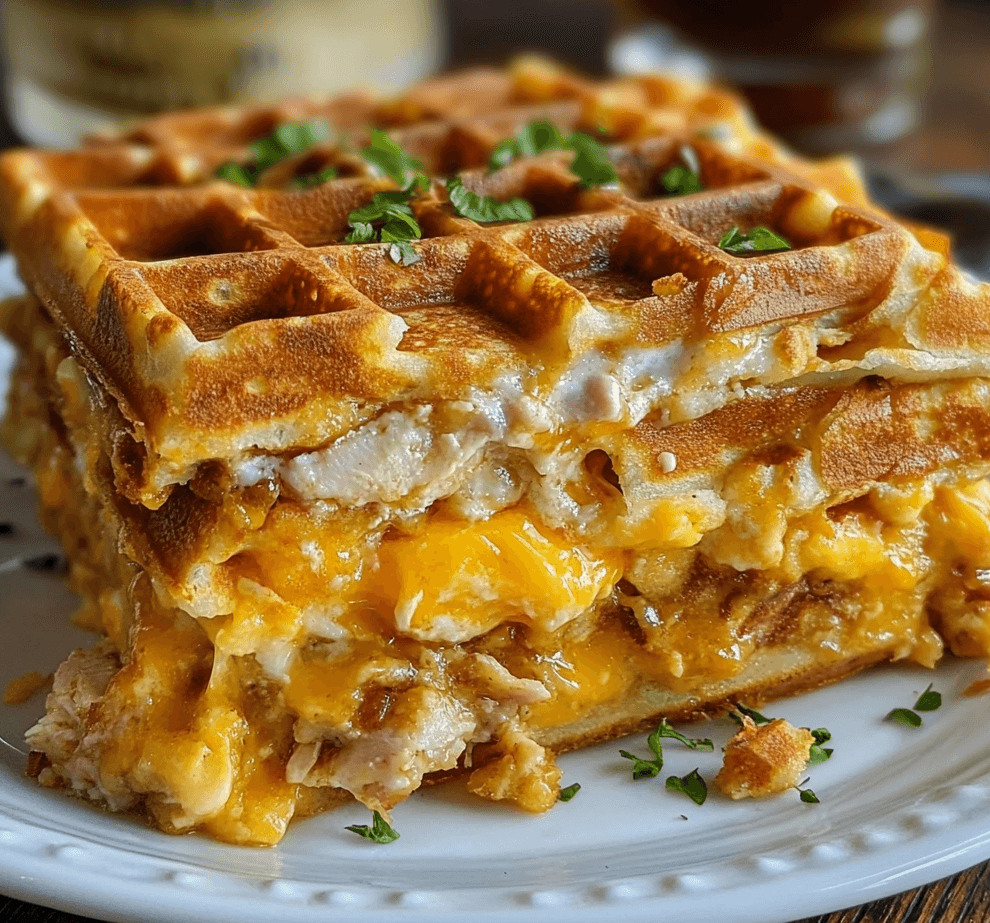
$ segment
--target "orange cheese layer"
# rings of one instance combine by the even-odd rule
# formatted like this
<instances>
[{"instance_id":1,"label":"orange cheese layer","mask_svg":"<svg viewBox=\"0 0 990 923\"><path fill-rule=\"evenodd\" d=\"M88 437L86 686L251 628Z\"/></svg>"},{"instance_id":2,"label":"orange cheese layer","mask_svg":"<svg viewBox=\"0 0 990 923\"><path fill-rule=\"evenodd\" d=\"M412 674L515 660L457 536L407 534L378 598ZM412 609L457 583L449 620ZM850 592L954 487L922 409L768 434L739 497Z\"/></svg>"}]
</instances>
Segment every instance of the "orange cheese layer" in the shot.
<instances>
[{"instance_id":1,"label":"orange cheese layer","mask_svg":"<svg viewBox=\"0 0 990 923\"><path fill-rule=\"evenodd\" d=\"M650 535L601 537L596 545L576 543L538 522L525 505L501 512L484 523L466 523L432 515L411 532L385 531L367 514L320 516L300 506L280 502L231 563L239 602L234 613L195 621L158 609L145 579L132 586L132 606L140 613L129 643L113 615L106 627L121 648L130 643L131 657L111 685L100 721L113 728L102 754L101 777L108 790L125 779L130 790L148 794L148 807L166 828L182 830L190 815L205 816L214 835L239 842L276 842L294 812L301 789L284 781L296 716L329 728L350 722L370 681L382 676L399 676L422 652L459 644L490 652L519 677L540 679L553 694L549 700L525 706L522 720L534 731L570 724L591 711L621 701L646 680L677 691L738 674L761 641L738 632L731 615L704 597L692 603L677 592L657 605L658 625L642 638L627 630L606 600ZM931 664L941 652L941 642L927 622L927 604L935 591L944 635L964 653L990 653L990 617L937 590L951 586L959 569L978 583L990 559L990 490L983 482L958 490L940 490L921 516L887 516L896 526L862 510L833 519L822 510L789 523L780 539L781 557L764 574L784 586L807 575L841 585L850 598L849 619L828 605L789 642L809 648L821 663L883 648ZM68 451L41 458L38 478L46 504L81 566L100 573L102 549L74 541L80 533L99 534L98 522L79 523L78 511L86 508ZM277 663L282 650L286 675L263 706L252 700L239 673L255 654L267 667ZM350 639L341 657L297 656L315 638L332 638L334 627ZM657 523L657 549L688 548L701 537ZM136 716L133 724L115 724L114 716Z\"/></svg>"},{"instance_id":2,"label":"orange cheese layer","mask_svg":"<svg viewBox=\"0 0 990 923\"><path fill-rule=\"evenodd\" d=\"M376 657L406 659L410 646L462 643L510 623L527 627L511 651L499 648L497 655L518 675L544 681L554 694L550 701L529 707L532 722L539 727L565 722L622 695L645 679L677 690L738 675L762 640L740 634L717 605L701 599L694 607L676 599L662 614L661 643L645 644L611 621L573 638L556 626L591 609L611 593L624 572L625 551L577 546L531 519L524 506L499 513L486 522L466 523L433 517L412 535L391 535L382 540L374 559L354 568L337 622L361 642L343 660L295 667L287 690L291 709L311 721L337 724L356 708L356 693ZM799 640L822 660L850 657L888 642L894 654L932 664L941 653L941 644L925 619L924 602L934 583L947 577L925 552L927 521L897 527L860 512L833 521L822 511L792 522L783 540L783 559L771 573L785 586L807 574L848 587L857 618L843 621L825 603L820 627ZM332 533L310 534L302 540L321 543L320 559L337 562L342 554ZM947 503L970 503L962 493L952 493L953 500L937 499L926 517L936 524ZM283 628L263 621L258 625L270 636L286 634ZM294 540L300 542L299 522L294 522ZM301 647L307 629L297 627ZM984 528L990 529L990 515L983 513ZM290 600L303 607L310 597ZM282 550L286 536L276 532Z\"/></svg>"},{"instance_id":3,"label":"orange cheese layer","mask_svg":"<svg viewBox=\"0 0 990 923\"><path fill-rule=\"evenodd\" d=\"M595 553L573 544L537 523L523 509L506 509L487 521L468 523L436 519L416 535L384 542L379 552L379 568L372 578L374 595L393 616L398 632L422 640L460 642L479 636L507 621L537 624L549 631L585 612L609 593L622 572L622 554L607 548Z\"/></svg>"}]
</instances>

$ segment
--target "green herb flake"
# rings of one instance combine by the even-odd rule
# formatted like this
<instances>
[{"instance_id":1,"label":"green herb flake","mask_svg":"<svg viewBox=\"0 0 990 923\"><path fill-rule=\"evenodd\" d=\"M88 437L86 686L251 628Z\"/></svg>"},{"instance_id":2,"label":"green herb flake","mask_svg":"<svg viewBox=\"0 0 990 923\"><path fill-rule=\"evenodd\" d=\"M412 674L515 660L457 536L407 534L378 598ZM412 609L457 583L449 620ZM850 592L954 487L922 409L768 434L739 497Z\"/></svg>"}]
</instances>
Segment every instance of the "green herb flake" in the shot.
<instances>
[{"instance_id":1,"label":"green herb flake","mask_svg":"<svg viewBox=\"0 0 990 923\"><path fill-rule=\"evenodd\" d=\"M408 194L400 191L394 192L377 192L368 204L351 212L348 217L349 223L354 226L380 221L394 221L404 224L418 235L419 229L408 201Z\"/></svg>"},{"instance_id":2,"label":"green herb flake","mask_svg":"<svg viewBox=\"0 0 990 923\"><path fill-rule=\"evenodd\" d=\"M686 167L678 165L673 167L665 173L662 179L663 188L669 195L686 195L702 191L702 185L697 175Z\"/></svg>"},{"instance_id":3,"label":"green herb flake","mask_svg":"<svg viewBox=\"0 0 990 923\"><path fill-rule=\"evenodd\" d=\"M736 723L742 725L741 716L749 717L755 724L760 725L770 723L773 719L768 718L755 710L746 706L742 703L736 703L733 711L729 715Z\"/></svg>"},{"instance_id":4,"label":"green herb flake","mask_svg":"<svg viewBox=\"0 0 990 923\"><path fill-rule=\"evenodd\" d=\"M568 137L563 136L557 126L547 120L534 120L519 130L514 137L499 142L492 151L489 164L491 170L500 169L520 157L534 156L550 150L572 150L575 155L570 168L578 177L584 187L588 187L617 182L618 178L613 165L601 143L589 135L581 132L574 132Z\"/></svg>"},{"instance_id":5,"label":"green herb flake","mask_svg":"<svg viewBox=\"0 0 990 923\"><path fill-rule=\"evenodd\" d=\"M387 253L390 259L395 263L404 266L410 266L420 261L421 257L408 241L401 240L391 242L387 249ZM382 235L384 242L385 238L384 231Z\"/></svg>"},{"instance_id":6,"label":"green herb flake","mask_svg":"<svg viewBox=\"0 0 990 923\"><path fill-rule=\"evenodd\" d=\"M375 193L371 201L364 206L351 212L348 217L349 223L362 222L370 222L387 219L388 217L401 214L412 218L412 210L409 204L410 194L404 191L397 191L386 191Z\"/></svg>"},{"instance_id":7,"label":"green herb flake","mask_svg":"<svg viewBox=\"0 0 990 923\"><path fill-rule=\"evenodd\" d=\"M701 171L700 161L694 149L687 145L682 145L679 151L679 156L682 164L673 166L664 174L661 182L666 192L672 195L682 195L695 193L701 191L704 187L700 179Z\"/></svg>"},{"instance_id":8,"label":"green herb flake","mask_svg":"<svg viewBox=\"0 0 990 923\"><path fill-rule=\"evenodd\" d=\"M352 230L343 240L347 243L364 243L375 242L376 238L376 234L372 224L351 220Z\"/></svg>"},{"instance_id":9,"label":"green herb flake","mask_svg":"<svg viewBox=\"0 0 990 923\"><path fill-rule=\"evenodd\" d=\"M230 162L221 165L215 172L216 177L241 186L253 186L261 172L289 156L306 150L318 142L330 137L332 133L328 124L320 119L281 125L269 135L251 145L251 161L247 165ZM295 178L290 185L294 188L304 188L321 183L336 176L336 169L329 167L311 176Z\"/></svg>"},{"instance_id":10,"label":"green herb flake","mask_svg":"<svg viewBox=\"0 0 990 923\"><path fill-rule=\"evenodd\" d=\"M771 252L791 249L790 244L782 237L766 227L758 226L747 232L741 232L738 227L734 227L725 233L719 241L718 246L724 251L734 254L746 254L762 252Z\"/></svg>"},{"instance_id":11,"label":"green herb flake","mask_svg":"<svg viewBox=\"0 0 990 923\"><path fill-rule=\"evenodd\" d=\"M547 120L536 120L523 127L516 136L515 145L518 156L533 156L549 150L560 149L565 146L566 142L556 125Z\"/></svg>"},{"instance_id":12,"label":"green herb flake","mask_svg":"<svg viewBox=\"0 0 990 923\"><path fill-rule=\"evenodd\" d=\"M349 825L345 829L373 842L381 844L387 844L395 841L401 837L384 819L377 810L373 812L373 821L371 826L365 825Z\"/></svg>"},{"instance_id":13,"label":"green herb flake","mask_svg":"<svg viewBox=\"0 0 990 923\"><path fill-rule=\"evenodd\" d=\"M575 151L575 157L570 166L571 171L579 177L582 186L587 187L616 183L618 179L614 166L609 158L605 149L601 144L589 135L574 131L567 143L567 147Z\"/></svg>"},{"instance_id":14,"label":"green herb flake","mask_svg":"<svg viewBox=\"0 0 990 923\"><path fill-rule=\"evenodd\" d=\"M313 188L337 177L338 173L337 168L328 166L312 174L308 174L295 177L290 184L292 188L299 189L304 189Z\"/></svg>"},{"instance_id":15,"label":"green herb flake","mask_svg":"<svg viewBox=\"0 0 990 923\"><path fill-rule=\"evenodd\" d=\"M352 230L344 239L344 243L371 243L379 241L388 244L387 252L391 261L407 267L422 259L408 241L421 239L422 233L409 204L412 190L377 192L368 204L351 212L348 217Z\"/></svg>"},{"instance_id":16,"label":"green herb flake","mask_svg":"<svg viewBox=\"0 0 990 923\"><path fill-rule=\"evenodd\" d=\"M518 198L503 202L487 197L477 195L464 187L460 179L455 176L450 179L447 184L448 199L456 212L463 217L483 223L489 223L499 221L528 221L533 219L534 213L532 206L524 199Z\"/></svg>"},{"instance_id":17,"label":"green herb flake","mask_svg":"<svg viewBox=\"0 0 990 923\"><path fill-rule=\"evenodd\" d=\"M421 238L421 229L413 216L402 212L397 212L388 216L380 232L380 237L383 242L408 241Z\"/></svg>"},{"instance_id":18,"label":"green herb flake","mask_svg":"<svg viewBox=\"0 0 990 923\"><path fill-rule=\"evenodd\" d=\"M820 803L820 800L816 794L811 789L801 788L809 782L809 778L805 778L799 785L794 786L799 793L800 799L803 803L814 804Z\"/></svg>"},{"instance_id":19,"label":"green herb flake","mask_svg":"<svg viewBox=\"0 0 990 923\"><path fill-rule=\"evenodd\" d=\"M917 711L928 712L936 710L942 706L942 697L940 693L934 690L931 683L914 704L914 709Z\"/></svg>"},{"instance_id":20,"label":"green herb flake","mask_svg":"<svg viewBox=\"0 0 990 923\"><path fill-rule=\"evenodd\" d=\"M706 783L697 769L682 777L671 776L666 779L666 789L685 794L693 801L700 806L705 802L708 792Z\"/></svg>"},{"instance_id":21,"label":"green herb flake","mask_svg":"<svg viewBox=\"0 0 990 923\"><path fill-rule=\"evenodd\" d=\"M693 739L685 737L669 725L665 717L658 726L647 738L647 745L653 755L654 759L650 760L641 758L624 750L620 750L620 755L633 762L632 774L634 779L657 777L661 771L664 763L661 740L665 738L677 740L692 749L711 753L714 749L714 743L709 739Z\"/></svg>"},{"instance_id":22,"label":"green herb flake","mask_svg":"<svg viewBox=\"0 0 990 923\"><path fill-rule=\"evenodd\" d=\"M833 749L823 747L822 745L831 740L831 732L824 728L818 728L811 731L814 741L810 748L809 759L809 765L817 765L825 762L830 759L833 753Z\"/></svg>"},{"instance_id":23,"label":"green herb flake","mask_svg":"<svg viewBox=\"0 0 990 923\"><path fill-rule=\"evenodd\" d=\"M808 765L818 765L825 762L830 759L834 751L830 748L823 748L818 744L814 744L810 747Z\"/></svg>"},{"instance_id":24,"label":"green herb flake","mask_svg":"<svg viewBox=\"0 0 990 923\"><path fill-rule=\"evenodd\" d=\"M904 708L899 708L891 710L885 717L885 720L899 722L915 728L922 726L923 722L922 717L912 710Z\"/></svg>"},{"instance_id":25,"label":"green herb flake","mask_svg":"<svg viewBox=\"0 0 990 923\"><path fill-rule=\"evenodd\" d=\"M387 216L381 231L381 240L386 241L411 240L421 238L422 233L417 221L410 212L397 210Z\"/></svg>"},{"instance_id":26,"label":"green herb flake","mask_svg":"<svg viewBox=\"0 0 990 923\"><path fill-rule=\"evenodd\" d=\"M237 185L248 187L253 186L254 180L249 168L237 163L231 161L223 164L215 170L215 177Z\"/></svg>"},{"instance_id":27,"label":"green herb flake","mask_svg":"<svg viewBox=\"0 0 990 923\"><path fill-rule=\"evenodd\" d=\"M632 770L634 780L647 777L653 778L658 776L663 766L663 758L661 741L660 726L647 737L647 745L654 756L654 760L645 760L621 749L619 755L634 762Z\"/></svg>"},{"instance_id":28,"label":"green herb flake","mask_svg":"<svg viewBox=\"0 0 990 923\"><path fill-rule=\"evenodd\" d=\"M322 119L283 124L275 129L270 135L255 142L252 146L252 160L255 171L260 172L289 156L303 152L317 143L331 136L331 129Z\"/></svg>"},{"instance_id":29,"label":"green herb flake","mask_svg":"<svg viewBox=\"0 0 990 923\"><path fill-rule=\"evenodd\" d=\"M362 158L381 174L389 177L405 190L410 191L415 188L426 189L430 182L423 172L423 166L421 162L405 153L401 146L382 130L372 128L370 145L359 153Z\"/></svg>"},{"instance_id":30,"label":"green herb flake","mask_svg":"<svg viewBox=\"0 0 990 923\"><path fill-rule=\"evenodd\" d=\"M568 802L573 799L576 794L581 790L581 785L578 783L574 783L562 789L561 789L558 795L558 801L563 802Z\"/></svg>"},{"instance_id":31,"label":"green herb flake","mask_svg":"<svg viewBox=\"0 0 990 923\"><path fill-rule=\"evenodd\" d=\"M668 724L666 718L663 718L657 730L661 738L669 738L677 740L694 750L706 752L711 752L715 749L712 739L694 739L688 738L678 732Z\"/></svg>"},{"instance_id":32,"label":"green herb flake","mask_svg":"<svg viewBox=\"0 0 990 923\"><path fill-rule=\"evenodd\" d=\"M555 124L547 120L535 120L522 127L513 138L506 139L498 143L493 150L490 158L489 167L493 170L506 166L518 157L534 156L549 150L566 149L567 143Z\"/></svg>"},{"instance_id":33,"label":"green herb flake","mask_svg":"<svg viewBox=\"0 0 990 923\"><path fill-rule=\"evenodd\" d=\"M500 169L506 166L514 160L518 152L515 139L507 139L500 142L494 147L490 156L489 169L494 170Z\"/></svg>"}]
</instances>

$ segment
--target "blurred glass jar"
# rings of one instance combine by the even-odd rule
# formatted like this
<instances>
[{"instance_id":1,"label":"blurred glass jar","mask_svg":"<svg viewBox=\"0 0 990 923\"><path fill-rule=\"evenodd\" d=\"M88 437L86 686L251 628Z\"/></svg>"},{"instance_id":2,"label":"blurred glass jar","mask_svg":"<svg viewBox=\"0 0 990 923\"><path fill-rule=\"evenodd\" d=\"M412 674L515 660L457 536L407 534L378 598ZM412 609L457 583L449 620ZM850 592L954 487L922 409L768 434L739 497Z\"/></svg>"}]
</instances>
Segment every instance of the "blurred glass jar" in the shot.
<instances>
[{"instance_id":1,"label":"blurred glass jar","mask_svg":"<svg viewBox=\"0 0 990 923\"><path fill-rule=\"evenodd\" d=\"M7 103L13 122L27 141L52 146L72 146L81 135L123 120L171 108L293 95L325 93L357 86L388 89L407 84L438 68L442 49L438 0L2 0L0 7L7 62Z\"/></svg>"},{"instance_id":2,"label":"blurred glass jar","mask_svg":"<svg viewBox=\"0 0 990 923\"><path fill-rule=\"evenodd\" d=\"M790 0L766 0L756 5L730 0L693 0L689 4L672 0L615 0L622 11L622 26L610 48L610 65L620 73L672 67L722 78L743 92L763 124L805 150L823 153L851 149L864 150L893 141L913 131L921 119L930 66L929 39L935 0L821 0L815 3L797 3Z\"/></svg>"}]
</instances>

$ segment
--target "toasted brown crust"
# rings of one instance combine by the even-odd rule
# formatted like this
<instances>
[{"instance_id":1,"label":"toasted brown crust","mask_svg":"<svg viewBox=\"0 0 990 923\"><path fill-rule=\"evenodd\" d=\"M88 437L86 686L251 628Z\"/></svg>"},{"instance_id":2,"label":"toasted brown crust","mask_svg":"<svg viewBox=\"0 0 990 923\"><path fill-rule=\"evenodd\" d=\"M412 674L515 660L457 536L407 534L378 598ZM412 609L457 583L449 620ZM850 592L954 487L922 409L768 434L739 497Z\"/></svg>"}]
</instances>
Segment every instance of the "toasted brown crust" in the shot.
<instances>
[{"instance_id":1,"label":"toasted brown crust","mask_svg":"<svg viewBox=\"0 0 990 923\"><path fill-rule=\"evenodd\" d=\"M578 722L534 734L538 742L559 752L565 752L612 740L626 735L654 730L662 717L674 722L699 721L724 715L740 702L757 707L766 701L798 695L839 681L869 667L891 659L892 649L881 649L852 658L826 663L815 662L806 652L783 647L757 654L745 671L732 680L702 685L689 694L675 693L656 684L643 684L636 694L618 703L610 703L586 715Z\"/></svg>"},{"instance_id":2,"label":"toasted brown crust","mask_svg":"<svg viewBox=\"0 0 990 923\"><path fill-rule=\"evenodd\" d=\"M795 157L753 130L740 103L722 90L685 81L644 78L592 83L542 62L528 61L507 72L481 71L432 81L384 104L360 96L168 115L72 152L17 151L0 157L0 226L26 281L72 343L73 350L116 403L143 462L138 472L118 468L120 485L142 502L153 506L170 484L188 480L204 460L234 458L254 446L277 452L318 447L395 401L456 400L503 377L547 369L546 392L589 349L612 353L625 346L706 343L703 352L713 362L745 332L751 349L772 349L781 361L754 383L777 384L806 375L860 377L880 361L895 367L911 357L889 352L896 345L948 375L990 370L983 356L987 289L966 284L937 251L924 249L908 229L868 207L851 171L836 164L815 165ZM460 170L469 189L503 198L521 195L535 205L539 219L531 224L483 226L453 214L440 184L414 206L425 235L416 266L396 266L379 245L341 245L350 211L392 184L347 150L329 143L270 169L253 190L209 180L218 163L247 156L250 141L283 121L323 117L360 146L367 123L383 125L436 176ZM536 116L552 118L562 130L604 131L623 187L582 189L568 169L570 155L550 152L490 173L484 167L494 145ZM778 229L795 249L746 259L716 246L725 229L764 224ZM667 199L660 180L685 142L695 151L707 190ZM342 177L304 193L285 188L296 170L314 170L332 162ZM908 341L890 343L889 328L907 310ZM674 382L674 395L696 389L691 375ZM664 410L674 418L695 415L676 401ZM904 303L917 289L931 292L915 309ZM708 403L734 400L731 382Z\"/></svg>"}]
</instances>

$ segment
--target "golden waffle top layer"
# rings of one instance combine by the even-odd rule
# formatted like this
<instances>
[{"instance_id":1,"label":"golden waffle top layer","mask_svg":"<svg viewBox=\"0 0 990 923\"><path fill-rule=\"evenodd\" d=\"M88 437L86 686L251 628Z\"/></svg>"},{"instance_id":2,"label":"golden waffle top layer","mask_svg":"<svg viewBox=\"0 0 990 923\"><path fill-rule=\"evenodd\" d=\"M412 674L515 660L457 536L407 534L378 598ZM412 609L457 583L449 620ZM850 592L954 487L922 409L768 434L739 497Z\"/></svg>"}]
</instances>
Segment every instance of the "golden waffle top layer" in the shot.
<instances>
[{"instance_id":1,"label":"golden waffle top layer","mask_svg":"<svg viewBox=\"0 0 990 923\"><path fill-rule=\"evenodd\" d=\"M534 61L512 71L472 73L438 80L387 104L356 96L327 102L166 115L122 135L68 153L18 152L2 160L2 227L27 282L69 336L87 371L116 399L122 428L112 457L121 489L144 504L161 502L172 484L188 482L202 462L222 458L237 478L267 462L257 456L317 449L396 406L486 400L491 413L515 420L535 401L547 419L523 423L524 430L582 432L603 419L628 427L661 407L671 421L697 417L743 392L824 378L969 374L979 368L987 331L980 298L946 263L944 252L926 250L906 229L864 205L855 177L841 164L814 166L785 153L752 130L740 104L721 91L655 77L591 84ZM534 205L537 221L483 226L453 213L439 183L413 204L424 235L415 266L395 265L381 245L344 245L349 213L394 184L357 156L370 124L382 126L436 178L459 172L467 188L502 200L520 196ZM582 189L562 153L523 159L492 173L486 166L494 145L537 116L603 137L621 180L619 187ZM271 169L253 190L211 179L219 163L246 155L249 143L285 121L322 117L343 134ZM755 259L730 255L716 245L727 228L775 227L795 249ZM670 198L659 183L685 141L697 152L705 192ZM330 165L341 177L304 192L286 188L297 175ZM437 418L429 426L441 436L462 423Z\"/></svg>"},{"instance_id":2,"label":"golden waffle top layer","mask_svg":"<svg viewBox=\"0 0 990 923\"><path fill-rule=\"evenodd\" d=\"M293 815L324 809L343 791L386 813L436 772L471 771L471 791L540 811L554 802L560 775L550 754L672 717L708 714L744 696L779 695L827 682L881 659L990 654L990 289L961 275L940 234L904 226L869 204L849 164L805 162L762 136L730 93L657 76L592 83L531 59L509 69L441 77L386 103L362 96L167 115L71 152L17 151L0 158L0 224L31 294L5 308L4 327L22 349L4 438L35 470L47 522L68 547L83 621L109 640L64 664L43 720L30 732L41 778L120 809L142 809L166 830L200 828L234 842L276 842ZM377 125L432 177L410 204L422 233L408 266L384 243L347 243L354 212L397 185L360 154ZM577 175L574 151L554 149L489 169L495 148L538 119L601 139L618 182L587 187ZM332 126L330 138L273 164L245 188L215 176L278 126L315 117ZM533 220L483 223L462 217L449 200L452 175L477 196L530 203ZM789 249L741 255L723 244L732 229L780 234ZM688 156L703 188L674 196L664 178ZM337 177L297 188L329 166Z\"/></svg>"}]
</instances>

